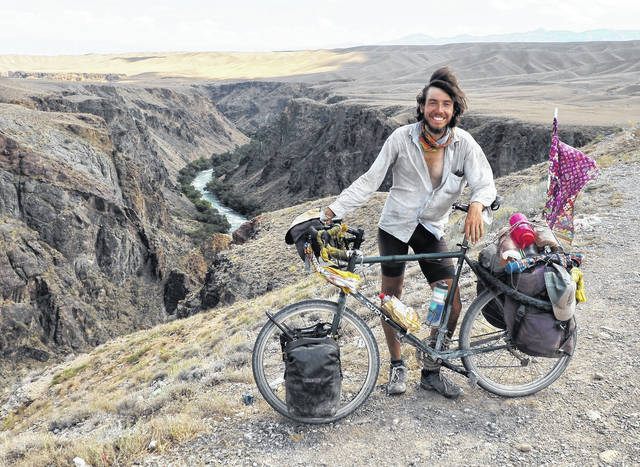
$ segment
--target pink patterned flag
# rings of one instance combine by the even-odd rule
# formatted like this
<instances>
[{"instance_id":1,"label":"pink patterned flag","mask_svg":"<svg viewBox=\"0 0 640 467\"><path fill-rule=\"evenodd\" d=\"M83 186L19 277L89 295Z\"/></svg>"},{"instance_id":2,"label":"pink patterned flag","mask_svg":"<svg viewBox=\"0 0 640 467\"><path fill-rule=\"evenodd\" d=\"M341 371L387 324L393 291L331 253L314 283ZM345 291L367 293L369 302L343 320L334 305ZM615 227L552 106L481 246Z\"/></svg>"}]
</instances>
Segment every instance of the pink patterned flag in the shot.
<instances>
[{"instance_id":1,"label":"pink patterned flag","mask_svg":"<svg viewBox=\"0 0 640 467\"><path fill-rule=\"evenodd\" d=\"M584 185L596 175L597 171L596 162L581 152L559 140L557 132L558 119L554 118L553 127L553 133L550 152L549 181L549 186L544 214L550 228L555 232L557 236L571 243L574 235L573 215L575 199Z\"/></svg>"}]
</instances>

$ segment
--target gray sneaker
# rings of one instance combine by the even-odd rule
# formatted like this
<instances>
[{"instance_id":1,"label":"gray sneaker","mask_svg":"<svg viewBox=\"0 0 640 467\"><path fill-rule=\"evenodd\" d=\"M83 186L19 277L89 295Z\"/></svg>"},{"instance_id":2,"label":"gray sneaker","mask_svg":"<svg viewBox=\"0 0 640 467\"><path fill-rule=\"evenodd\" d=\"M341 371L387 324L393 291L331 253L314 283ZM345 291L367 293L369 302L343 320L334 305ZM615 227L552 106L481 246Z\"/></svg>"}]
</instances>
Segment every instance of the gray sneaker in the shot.
<instances>
[{"instance_id":1,"label":"gray sneaker","mask_svg":"<svg viewBox=\"0 0 640 467\"><path fill-rule=\"evenodd\" d=\"M420 385L423 389L434 390L445 397L452 399L456 399L463 394L463 389L441 374L439 370L433 371L429 371L423 368L421 375L421 380Z\"/></svg>"},{"instance_id":2,"label":"gray sneaker","mask_svg":"<svg viewBox=\"0 0 640 467\"><path fill-rule=\"evenodd\" d=\"M405 364L398 365L390 365L389 380L387 384L387 395L395 395L404 393L406 390L406 384L407 380L408 370Z\"/></svg>"}]
</instances>

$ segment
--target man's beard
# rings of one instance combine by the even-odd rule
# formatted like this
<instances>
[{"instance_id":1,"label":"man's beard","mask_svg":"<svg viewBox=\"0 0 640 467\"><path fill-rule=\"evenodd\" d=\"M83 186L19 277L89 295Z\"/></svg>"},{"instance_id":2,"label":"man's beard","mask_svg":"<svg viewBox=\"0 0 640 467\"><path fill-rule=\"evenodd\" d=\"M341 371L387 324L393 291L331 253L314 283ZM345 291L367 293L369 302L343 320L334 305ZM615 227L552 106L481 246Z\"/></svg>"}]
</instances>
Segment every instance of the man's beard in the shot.
<instances>
[{"instance_id":1,"label":"man's beard","mask_svg":"<svg viewBox=\"0 0 640 467\"><path fill-rule=\"evenodd\" d=\"M448 123L444 128L440 129L434 127L429 124L428 119L425 118L424 121L426 128L430 134L438 139L444 135L449 127Z\"/></svg>"}]
</instances>

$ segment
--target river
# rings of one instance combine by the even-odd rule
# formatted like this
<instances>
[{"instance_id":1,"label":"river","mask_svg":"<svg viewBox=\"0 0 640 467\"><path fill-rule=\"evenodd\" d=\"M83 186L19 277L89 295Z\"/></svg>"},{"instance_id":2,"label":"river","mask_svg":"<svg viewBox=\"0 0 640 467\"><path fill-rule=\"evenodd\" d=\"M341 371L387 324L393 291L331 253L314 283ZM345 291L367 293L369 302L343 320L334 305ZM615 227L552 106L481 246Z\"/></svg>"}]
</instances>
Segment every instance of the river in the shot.
<instances>
[{"instance_id":1,"label":"river","mask_svg":"<svg viewBox=\"0 0 640 467\"><path fill-rule=\"evenodd\" d=\"M232 210L232 209L221 204L218 198L205 190L205 186L211 179L213 168L199 172L198 174L191 183L192 186L197 189L203 194L203 198L210 202L214 208L227 218L228 222L231 224L230 233L236 230L239 226L248 221L248 219L240 214Z\"/></svg>"}]
</instances>

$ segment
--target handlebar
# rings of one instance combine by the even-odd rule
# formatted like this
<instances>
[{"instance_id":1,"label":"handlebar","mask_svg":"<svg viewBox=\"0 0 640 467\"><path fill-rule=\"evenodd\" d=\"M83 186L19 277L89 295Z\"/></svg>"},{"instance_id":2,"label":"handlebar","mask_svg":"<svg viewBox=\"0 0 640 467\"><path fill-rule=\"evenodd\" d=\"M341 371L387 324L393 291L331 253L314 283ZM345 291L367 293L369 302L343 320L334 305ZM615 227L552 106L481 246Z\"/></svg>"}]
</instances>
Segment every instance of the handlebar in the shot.
<instances>
[{"instance_id":1,"label":"handlebar","mask_svg":"<svg viewBox=\"0 0 640 467\"><path fill-rule=\"evenodd\" d=\"M489 207L490 211L497 211L500 207L502 203L503 199L502 197L498 195ZM466 212L468 212L470 205L471 204L467 204L457 203L457 202L452 205L452 209L454 210L458 210Z\"/></svg>"},{"instance_id":2,"label":"handlebar","mask_svg":"<svg viewBox=\"0 0 640 467\"><path fill-rule=\"evenodd\" d=\"M330 230L336 227L340 227L343 231L352 236L353 237L344 237L344 242L352 244L352 248L355 250L359 249L364 240L365 231L360 228L353 228L346 225L342 223L342 219L334 218L326 225L319 229L312 229L312 232L316 232L319 230ZM315 233L312 235L315 236Z\"/></svg>"},{"instance_id":3,"label":"handlebar","mask_svg":"<svg viewBox=\"0 0 640 467\"><path fill-rule=\"evenodd\" d=\"M364 230L359 228L353 228L342 223L342 219L338 218L333 218L324 227L313 231L316 232L319 230L329 230L337 226L341 226L342 230L352 236L350 237L345 237L344 240L347 244L351 244L353 250L359 250L364 240ZM501 206L503 198L498 195L488 208L492 211L497 211ZM452 204L452 209L468 212L470 204L456 203ZM466 236L464 242L466 247ZM343 258L335 258L338 259L345 259ZM315 232L313 236L315 239Z\"/></svg>"}]
</instances>

